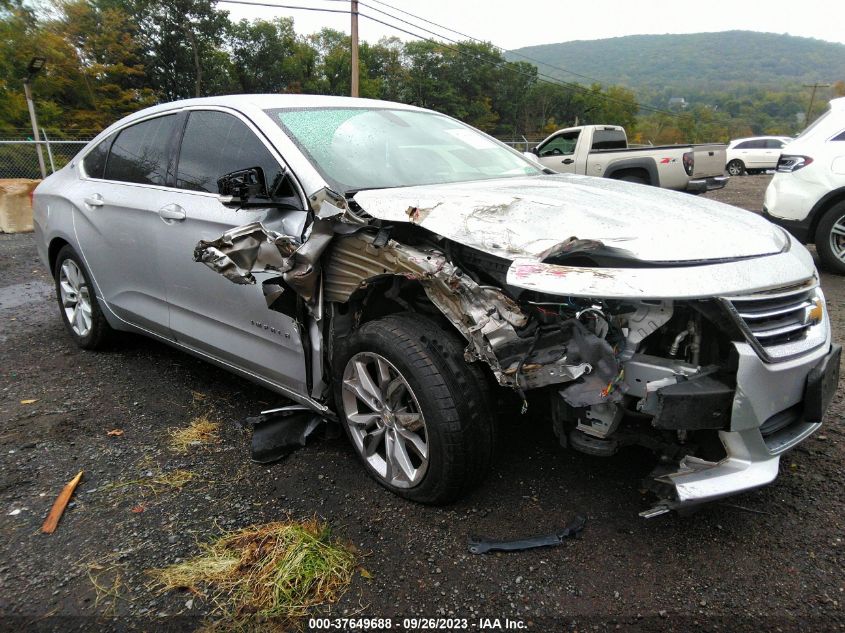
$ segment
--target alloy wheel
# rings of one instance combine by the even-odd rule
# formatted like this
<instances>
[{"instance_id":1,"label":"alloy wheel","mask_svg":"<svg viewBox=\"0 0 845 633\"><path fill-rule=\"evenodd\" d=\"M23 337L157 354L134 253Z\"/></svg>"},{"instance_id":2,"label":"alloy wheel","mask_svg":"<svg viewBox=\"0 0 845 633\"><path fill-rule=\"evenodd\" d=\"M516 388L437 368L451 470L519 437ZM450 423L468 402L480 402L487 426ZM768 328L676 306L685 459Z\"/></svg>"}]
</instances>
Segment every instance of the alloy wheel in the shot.
<instances>
[{"instance_id":1,"label":"alloy wheel","mask_svg":"<svg viewBox=\"0 0 845 633\"><path fill-rule=\"evenodd\" d=\"M393 364L381 355L371 352L359 352L347 362L343 375L342 397L345 416L350 435L356 448L373 471L386 483L397 488L412 488L423 481L429 462L429 447L426 423L417 399L407 380Z\"/></svg>"},{"instance_id":2,"label":"alloy wheel","mask_svg":"<svg viewBox=\"0 0 845 633\"><path fill-rule=\"evenodd\" d=\"M836 258L845 263L845 214L832 225L829 235L829 241L832 252Z\"/></svg>"},{"instance_id":3,"label":"alloy wheel","mask_svg":"<svg viewBox=\"0 0 845 633\"><path fill-rule=\"evenodd\" d=\"M89 289L82 272L76 262L71 259L64 259L59 272L59 283L61 304L70 327L77 336L84 337L88 335L92 327L92 307Z\"/></svg>"}]
</instances>

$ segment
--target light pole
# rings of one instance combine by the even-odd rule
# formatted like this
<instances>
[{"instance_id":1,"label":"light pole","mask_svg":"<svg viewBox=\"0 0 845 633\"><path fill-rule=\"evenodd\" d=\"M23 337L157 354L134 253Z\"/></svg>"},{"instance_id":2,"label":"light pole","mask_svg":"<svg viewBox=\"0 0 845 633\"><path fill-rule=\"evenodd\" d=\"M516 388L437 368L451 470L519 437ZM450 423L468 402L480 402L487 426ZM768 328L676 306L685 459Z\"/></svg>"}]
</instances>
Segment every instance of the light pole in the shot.
<instances>
[{"instance_id":1,"label":"light pole","mask_svg":"<svg viewBox=\"0 0 845 633\"><path fill-rule=\"evenodd\" d=\"M358 26L358 0L351 0L351 93L351 97L359 97L359 57Z\"/></svg>"},{"instance_id":2,"label":"light pole","mask_svg":"<svg viewBox=\"0 0 845 633\"><path fill-rule=\"evenodd\" d=\"M27 68L27 75L24 79L24 89L33 131L33 136L36 146L38 160L42 179L47 178L46 169L40 139L37 121L31 89L31 83L34 78L44 67L46 63L46 58L42 57L33 57L30 62Z\"/></svg>"}]
</instances>

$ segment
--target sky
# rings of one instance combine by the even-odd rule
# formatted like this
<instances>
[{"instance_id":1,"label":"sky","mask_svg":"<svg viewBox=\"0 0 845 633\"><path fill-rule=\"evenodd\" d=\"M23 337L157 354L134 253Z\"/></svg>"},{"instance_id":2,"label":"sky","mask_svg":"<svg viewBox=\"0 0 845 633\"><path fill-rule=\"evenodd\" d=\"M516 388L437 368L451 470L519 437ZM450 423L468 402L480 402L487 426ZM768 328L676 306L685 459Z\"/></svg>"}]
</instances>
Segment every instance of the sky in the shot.
<instances>
[{"instance_id":1,"label":"sky","mask_svg":"<svg viewBox=\"0 0 845 633\"><path fill-rule=\"evenodd\" d=\"M473 37L509 49L532 45L588 39L598 39L635 34L684 33L733 30L748 30L787 34L845 43L845 4L838 0L791 0L745 1L705 0L697 2L678 0L605 0L594 3L559 0L383 0L387 4ZM297 33L310 34L326 26L349 33L350 15L290 9L240 5L220 2L218 7L229 11L232 20L292 16ZM367 14L410 31L420 31L376 11L380 10L419 24L417 20L388 7L379 0L360 0L359 38L372 43L391 34L406 40L415 38L366 18ZM349 4L344 0L253 0L259 2L315 7L348 11ZM423 27L457 40L466 38L422 22Z\"/></svg>"}]
</instances>

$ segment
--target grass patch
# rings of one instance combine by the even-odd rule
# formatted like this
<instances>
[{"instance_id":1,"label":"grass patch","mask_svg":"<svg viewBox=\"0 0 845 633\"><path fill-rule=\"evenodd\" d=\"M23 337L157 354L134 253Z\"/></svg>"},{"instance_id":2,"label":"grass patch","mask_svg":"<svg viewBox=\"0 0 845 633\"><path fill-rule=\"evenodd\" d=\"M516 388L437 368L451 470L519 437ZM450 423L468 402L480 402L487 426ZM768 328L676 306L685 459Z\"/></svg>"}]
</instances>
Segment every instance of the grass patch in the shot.
<instances>
[{"instance_id":1,"label":"grass patch","mask_svg":"<svg viewBox=\"0 0 845 633\"><path fill-rule=\"evenodd\" d=\"M181 469L177 469L166 473L160 472L150 477L134 480L119 482L103 486L103 490L110 489L118 489L132 487L137 487L146 492L156 495L171 491L179 491L188 484L195 481L202 481L195 473L189 470Z\"/></svg>"},{"instance_id":2,"label":"grass patch","mask_svg":"<svg viewBox=\"0 0 845 633\"><path fill-rule=\"evenodd\" d=\"M177 453L186 453L193 447L219 443L220 439L219 433L220 423L209 420L207 416L203 415L193 419L187 427L169 430L170 441L169 443L171 450Z\"/></svg>"},{"instance_id":3,"label":"grass patch","mask_svg":"<svg viewBox=\"0 0 845 633\"><path fill-rule=\"evenodd\" d=\"M284 521L249 527L224 535L212 543L202 545L202 554L193 559L149 572L163 590L185 589L208 598L215 606L216 614L236 619L248 617L287 618L303 616L310 607L336 601L349 585L356 563L354 554L332 537L326 524L313 519L304 522Z\"/></svg>"},{"instance_id":4,"label":"grass patch","mask_svg":"<svg viewBox=\"0 0 845 633\"><path fill-rule=\"evenodd\" d=\"M109 562L99 563L93 562L86 565L86 572L95 592L94 609L109 617L114 617L117 612L118 601L123 599L122 592L126 585L123 581L124 566Z\"/></svg>"}]
</instances>

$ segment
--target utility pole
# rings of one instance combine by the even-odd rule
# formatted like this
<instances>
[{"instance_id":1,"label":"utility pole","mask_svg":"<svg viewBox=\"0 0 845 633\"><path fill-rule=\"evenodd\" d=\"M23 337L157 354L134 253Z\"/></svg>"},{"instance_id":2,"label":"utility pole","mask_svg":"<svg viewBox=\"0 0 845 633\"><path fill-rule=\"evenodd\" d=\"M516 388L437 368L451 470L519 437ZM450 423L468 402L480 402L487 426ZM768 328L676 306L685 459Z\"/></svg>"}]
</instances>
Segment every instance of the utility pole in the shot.
<instances>
[{"instance_id":1,"label":"utility pole","mask_svg":"<svg viewBox=\"0 0 845 633\"><path fill-rule=\"evenodd\" d=\"M33 131L33 139L35 142L38 161L41 175L44 180L47 176L45 163L42 150L37 121L31 89L31 82L36 75L42 70L46 62L45 57L34 57L30 62L27 69L27 75L24 79L24 90L27 103Z\"/></svg>"},{"instance_id":2,"label":"utility pole","mask_svg":"<svg viewBox=\"0 0 845 633\"><path fill-rule=\"evenodd\" d=\"M816 82L810 85L806 84L803 86L806 88L812 88L812 92L806 117L805 125L809 125L811 122L810 118L815 98L817 88L828 88L832 85L829 83L820 83Z\"/></svg>"},{"instance_id":3,"label":"utility pole","mask_svg":"<svg viewBox=\"0 0 845 633\"><path fill-rule=\"evenodd\" d=\"M351 0L351 97L359 97L359 70L358 47L358 0Z\"/></svg>"}]
</instances>

